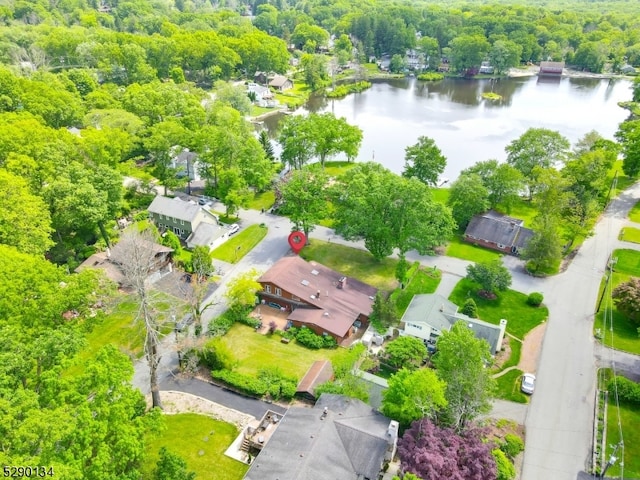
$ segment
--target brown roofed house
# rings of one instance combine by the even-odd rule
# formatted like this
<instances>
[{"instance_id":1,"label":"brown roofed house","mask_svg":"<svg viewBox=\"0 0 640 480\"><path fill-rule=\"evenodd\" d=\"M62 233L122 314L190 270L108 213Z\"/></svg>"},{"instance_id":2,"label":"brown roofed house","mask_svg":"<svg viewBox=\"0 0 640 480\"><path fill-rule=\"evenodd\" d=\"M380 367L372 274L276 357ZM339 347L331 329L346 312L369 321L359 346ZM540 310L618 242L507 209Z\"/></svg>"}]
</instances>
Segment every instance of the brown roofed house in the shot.
<instances>
[{"instance_id":1,"label":"brown roofed house","mask_svg":"<svg viewBox=\"0 0 640 480\"><path fill-rule=\"evenodd\" d=\"M546 61L540 63L539 75L544 76L562 76L565 63L563 62L556 62Z\"/></svg>"},{"instance_id":2,"label":"brown roofed house","mask_svg":"<svg viewBox=\"0 0 640 480\"><path fill-rule=\"evenodd\" d=\"M269 86L274 88L279 91L284 91L293 88L293 81L286 77L282 75L275 75L271 81L269 82Z\"/></svg>"},{"instance_id":3,"label":"brown roofed house","mask_svg":"<svg viewBox=\"0 0 640 480\"><path fill-rule=\"evenodd\" d=\"M373 287L341 274L315 262L308 262L297 256L283 257L258 279L263 288L258 294L265 305L290 311L288 319L294 327L306 326L319 335L331 335L339 344L348 339L359 327L366 328L377 289Z\"/></svg>"},{"instance_id":4,"label":"brown roofed house","mask_svg":"<svg viewBox=\"0 0 640 480\"><path fill-rule=\"evenodd\" d=\"M328 381L332 380L334 376L331 362L327 360L316 360L311 366L305 375L299 383L296 390L296 394L314 401L316 400L315 392L315 388L319 385Z\"/></svg>"}]
</instances>

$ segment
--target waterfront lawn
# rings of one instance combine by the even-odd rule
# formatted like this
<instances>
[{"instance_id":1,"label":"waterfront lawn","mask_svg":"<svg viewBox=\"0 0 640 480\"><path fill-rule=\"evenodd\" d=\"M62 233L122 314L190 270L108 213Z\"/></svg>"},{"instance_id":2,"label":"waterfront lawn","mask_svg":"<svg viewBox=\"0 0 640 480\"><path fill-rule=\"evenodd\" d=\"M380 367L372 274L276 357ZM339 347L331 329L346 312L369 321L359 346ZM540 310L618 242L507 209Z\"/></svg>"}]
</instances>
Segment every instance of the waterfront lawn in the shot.
<instances>
[{"instance_id":1,"label":"waterfront lawn","mask_svg":"<svg viewBox=\"0 0 640 480\"><path fill-rule=\"evenodd\" d=\"M500 258L503 255L499 252L470 243L463 240L462 235L454 234L453 238L450 239L444 255L474 262L489 262Z\"/></svg>"},{"instance_id":2,"label":"waterfront lawn","mask_svg":"<svg viewBox=\"0 0 640 480\"><path fill-rule=\"evenodd\" d=\"M634 206L629 213L629 219L634 222L639 223L640 223L640 201L638 201Z\"/></svg>"},{"instance_id":3,"label":"waterfront lawn","mask_svg":"<svg viewBox=\"0 0 640 480\"><path fill-rule=\"evenodd\" d=\"M295 340L287 344L281 343L279 335L263 335L258 333L252 328L243 324L236 323L222 339L229 348L238 364L234 370L249 375L256 375L260 369L271 367L278 367L286 377L295 377L298 381L302 378L314 361L326 359L330 360L349 351L341 348L312 350L300 345Z\"/></svg>"},{"instance_id":4,"label":"waterfront lawn","mask_svg":"<svg viewBox=\"0 0 640 480\"><path fill-rule=\"evenodd\" d=\"M612 346L616 349L630 352L636 354L640 354L640 338L638 335L637 327L630 321L628 317L620 312L612 305L605 298L601 304L594 321L594 334L605 346ZM630 280L630 275L613 272L611 290L612 290L620 284ZM611 314L613 325L613 330L611 330L611 321L605 317L612 307ZM601 283L599 298L602 294L603 288L605 288L605 279Z\"/></svg>"},{"instance_id":5,"label":"waterfront lawn","mask_svg":"<svg viewBox=\"0 0 640 480\"><path fill-rule=\"evenodd\" d=\"M636 243L640 243L640 229L630 227L626 227L621 230L620 236L620 240Z\"/></svg>"},{"instance_id":6,"label":"waterfront lawn","mask_svg":"<svg viewBox=\"0 0 640 480\"><path fill-rule=\"evenodd\" d=\"M236 438L239 433L235 425L215 420L209 416L190 413L182 413L173 415L164 415L163 418L166 428L162 433L148 433L146 441L146 453L142 468L143 478L153 478L161 447L165 447L171 452L178 455L186 462L188 470L196 473L196 478L200 480L241 480L250 466L224 455L226 450Z\"/></svg>"},{"instance_id":7,"label":"waterfront lawn","mask_svg":"<svg viewBox=\"0 0 640 480\"><path fill-rule=\"evenodd\" d=\"M617 258L617 259L613 267L614 271L620 273L625 273L636 277L640 277L640 251L628 249L618 249L613 251L612 258Z\"/></svg>"},{"instance_id":8,"label":"waterfront lawn","mask_svg":"<svg viewBox=\"0 0 640 480\"><path fill-rule=\"evenodd\" d=\"M324 173L330 177L336 178L340 176L357 165L353 162L341 161L326 161L324 167ZM311 169L321 168L319 163L313 163L302 168Z\"/></svg>"},{"instance_id":9,"label":"waterfront lawn","mask_svg":"<svg viewBox=\"0 0 640 480\"><path fill-rule=\"evenodd\" d=\"M265 226L255 224L243 229L242 229L219 247L212 251L211 257L231 263L236 263L254 248L266 235L268 230Z\"/></svg>"},{"instance_id":10,"label":"waterfront lawn","mask_svg":"<svg viewBox=\"0 0 640 480\"><path fill-rule=\"evenodd\" d=\"M442 276L439 270L420 268L405 288L405 289L398 288L393 292L391 297L395 304L398 318L400 319L406 310L414 295L419 294L427 294L435 292Z\"/></svg>"},{"instance_id":11,"label":"waterfront lawn","mask_svg":"<svg viewBox=\"0 0 640 480\"><path fill-rule=\"evenodd\" d=\"M275 193L272 189L261 193L256 193L251 201L249 202L248 207L250 209L259 210L264 209L265 211L272 207L275 201Z\"/></svg>"},{"instance_id":12,"label":"waterfront lawn","mask_svg":"<svg viewBox=\"0 0 640 480\"><path fill-rule=\"evenodd\" d=\"M521 385L521 376L525 373L518 369L514 369L495 379L497 387L495 397L501 399L519 403L527 403L528 399L527 395L523 394L520 389Z\"/></svg>"},{"instance_id":13,"label":"waterfront lawn","mask_svg":"<svg viewBox=\"0 0 640 480\"><path fill-rule=\"evenodd\" d=\"M633 405L625 403L620 403L619 413L622 426L624 445L624 478L640 478L640 430L637 425L640 425L640 409L637 405ZM618 426L618 410L613 400L613 396L610 394L607 415L607 435L606 439L607 447L607 459L613 451L611 445L617 445L621 441ZM611 466L607 472L607 478L618 478L620 474L620 450L618 450L618 460L615 464Z\"/></svg>"},{"instance_id":14,"label":"waterfront lawn","mask_svg":"<svg viewBox=\"0 0 640 480\"><path fill-rule=\"evenodd\" d=\"M462 308L467 298L473 298L477 305L479 318L484 321L498 325L501 318L507 320L507 332L522 340L529 331L546 320L548 316L548 310L545 306L533 307L526 304L527 295L513 290L499 292L497 299L491 300L478 296L479 285L463 277L455 287L448 300Z\"/></svg>"},{"instance_id":15,"label":"waterfront lawn","mask_svg":"<svg viewBox=\"0 0 640 480\"><path fill-rule=\"evenodd\" d=\"M311 244L304 247L299 256L308 261L315 261L343 274L356 279L380 289L390 291L396 288L398 283L395 278L395 270L398 260L389 258L385 258L380 261L376 260L368 251L349 247L312 238Z\"/></svg>"}]
</instances>

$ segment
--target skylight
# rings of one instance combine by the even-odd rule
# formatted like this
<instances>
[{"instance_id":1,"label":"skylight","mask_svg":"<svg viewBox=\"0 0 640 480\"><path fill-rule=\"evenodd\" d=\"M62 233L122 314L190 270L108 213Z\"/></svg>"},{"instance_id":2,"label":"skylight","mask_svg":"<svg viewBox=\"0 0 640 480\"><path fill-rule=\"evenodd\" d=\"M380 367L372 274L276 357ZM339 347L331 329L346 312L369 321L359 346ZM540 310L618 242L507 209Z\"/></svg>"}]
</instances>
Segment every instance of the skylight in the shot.
<instances>
[{"instance_id":1,"label":"skylight","mask_svg":"<svg viewBox=\"0 0 640 480\"><path fill-rule=\"evenodd\" d=\"M307 280L302 280L301 283L302 285L307 286L311 283Z\"/></svg>"},{"instance_id":2,"label":"skylight","mask_svg":"<svg viewBox=\"0 0 640 480\"><path fill-rule=\"evenodd\" d=\"M314 275L318 275L319 273L319 271L318 271L314 269L314 270L311 271L311 274Z\"/></svg>"}]
</instances>

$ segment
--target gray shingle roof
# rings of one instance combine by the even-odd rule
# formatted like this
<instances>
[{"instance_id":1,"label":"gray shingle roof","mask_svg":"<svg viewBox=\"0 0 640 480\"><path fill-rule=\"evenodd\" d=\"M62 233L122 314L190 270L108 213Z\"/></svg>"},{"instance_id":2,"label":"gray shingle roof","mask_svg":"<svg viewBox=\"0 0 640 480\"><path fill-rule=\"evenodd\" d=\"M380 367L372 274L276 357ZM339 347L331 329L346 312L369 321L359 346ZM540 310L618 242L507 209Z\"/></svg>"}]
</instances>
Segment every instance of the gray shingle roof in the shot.
<instances>
[{"instance_id":1,"label":"gray shingle roof","mask_svg":"<svg viewBox=\"0 0 640 480\"><path fill-rule=\"evenodd\" d=\"M223 236L226 230L222 226L203 221L198 224L195 230L187 240L187 244L192 244L198 246L208 246L216 239Z\"/></svg>"},{"instance_id":2,"label":"gray shingle roof","mask_svg":"<svg viewBox=\"0 0 640 480\"><path fill-rule=\"evenodd\" d=\"M533 231L522 226L523 222L521 220L502 215L495 212L491 211L481 215L474 216L471 220L465 231L465 235L477 239L510 247L514 246L522 248L533 234Z\"/></svg>"},{"instance_id":3,"label":"gray shingle roof","mask_svg":"<svg viewBox=\"0 0 640 480\"><path fill-rule=\"evenodd\" d=\"M201 208L200 206L194 203L184 201L177 197L175 198L170 198L159 195L157 195L148 208L149 212L163 215L180 220L191 222L196 218Z\"/></svg>"},{"instance_id":4,"label":"gray shingle roof","mask_svg":"<svg viewBox=\"0 0 640 480\"><path fill-rule=\"evenodd\" d=\"M369 406L358 400L339 395L323 394L313 409L294 407L290 408L267 444L253 462L244 479L249 480L350 480L377 479L388 447L387 432L390 420L375 411ZM326 406L328 411L325 419L322 413Z\"/></svg>"}]
</instances>

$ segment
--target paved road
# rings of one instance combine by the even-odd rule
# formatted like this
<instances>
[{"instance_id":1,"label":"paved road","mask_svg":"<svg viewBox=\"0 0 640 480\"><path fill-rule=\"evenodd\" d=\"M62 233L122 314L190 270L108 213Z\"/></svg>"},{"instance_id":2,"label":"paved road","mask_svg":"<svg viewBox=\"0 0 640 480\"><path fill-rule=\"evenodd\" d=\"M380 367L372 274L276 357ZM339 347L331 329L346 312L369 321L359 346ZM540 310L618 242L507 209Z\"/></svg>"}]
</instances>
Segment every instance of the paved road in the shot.
<instances>
[{"instance_id":1,"label":"paved road","mask_svg":"<svg viewBox=\"0 0 640 480\"><path fill-rule=\"evenodd\" d=\"M637 184L611 203L600 222L596 226L595 235L586 240L566 272L544 281L545 303L549 306L550 316L542 349L537 376L536 392L533 396L526 419L527 436L522 479L527 480L574 480L580 471L588 471L592 436L596 363L592 322L600 282L611 250L617 246L617 235L626 220L627 213L640 195L640 188Z\"/></svg>"},{"instance_id":2,"label":"paved road","mask_svg":"<svg viewBox=\"0 0 640 480\"><path fill-rule=\"evenodd\" d=\"M267 410L282 414L286 413L286 409L276 404L272 404L249 397L243 396L223 388L218 387L202 380L194 379L183 379L175 377L170 377L161 384L161 390L171 390L189 393L206 399L216 403L253 416L257 419L261 418Z\"/></svg>"}]
</instances>

